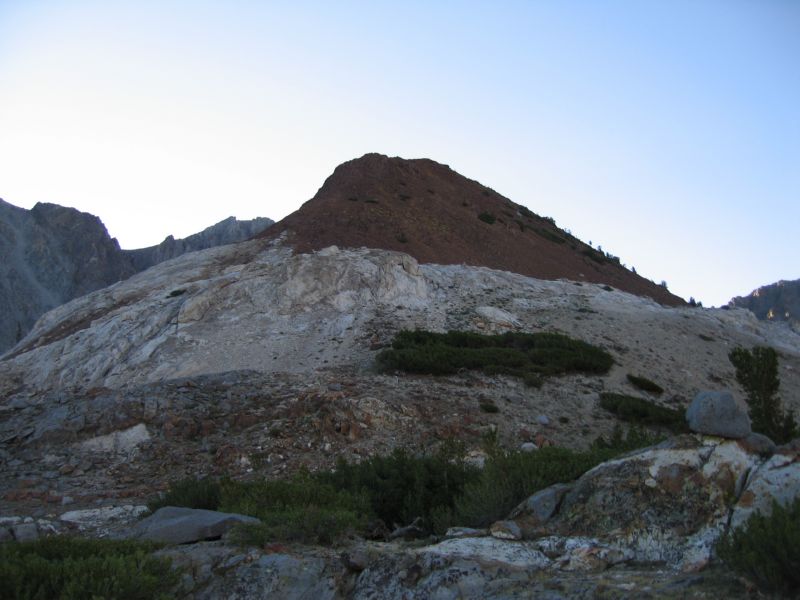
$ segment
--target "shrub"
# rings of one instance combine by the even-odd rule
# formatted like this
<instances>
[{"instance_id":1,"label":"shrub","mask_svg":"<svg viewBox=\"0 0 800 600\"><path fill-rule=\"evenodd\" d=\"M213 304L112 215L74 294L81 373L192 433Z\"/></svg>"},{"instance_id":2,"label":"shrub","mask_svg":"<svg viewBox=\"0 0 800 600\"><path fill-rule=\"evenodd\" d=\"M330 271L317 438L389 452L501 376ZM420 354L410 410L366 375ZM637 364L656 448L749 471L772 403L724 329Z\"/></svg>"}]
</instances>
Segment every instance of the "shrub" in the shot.
<instances>
[{"instance_id":1,"label":"shrub","mask_svg":"<svg viewBox=\"0 0 800 600\"><path fill-rule=\"evenodd\" d=\"M774 349L767 347L755 347L751 350L738 347L730 352L729 359L735 368L737 380L746 392L750 418L752 422L752 429L767 436L779 444L789 442L800 434L792 411L783 411L778 393L780 382L777 369L778 365L777 354Z\"/></svg>"},{"instance_id":2,"label":"shrub","mask_svg":"<svg viewBox=\"0 0 800 600\"><path fill-rule=\"evenodd\" d=\"M639 389L659 395L663 393L663 388L654 382L644 377L630 374L627 374L627 378L630 383Z\"/></svg>"},{"instance_id":3,"label":"shrub","mask_svg":"<svg viewBox=\"0 0 800 600\"><path fill-rule=\"evenodd\" d=\"M480 470L464 462L464 447L455 443L448 443L436 454L425 456L413 456L404 450L398 449L388 456L376 456L357 464L349 464L341 459L333 472L319 474L320 479L338 489L367 495L372 513L389 527L408 524L419 516L423 519L423 527L432 531L438 514L452 510L456 497L462 493L466 484L477 479Z\"/></svg>"},{"instance_id":4,"label":"shrub","mask_svg":"<svg viewBox=\"0 0 800 600\"><path fill-rule=\"evenodd\" d=\"M377 365L386 370L401 370L414 373L437 375L455 374L464 369L482 371L488 374L504 374L520 377L529 385L541 385L541 377L571 373L606 373L613 364L613 359L605 350L560 334L550 333L527 334L523 333L507 333L499 335L486 335L468 332L453 331L443 334L421 331L401 331L394 339L391 349L381 352L377 357Z\"/></svg>"},{"instance_id":5,"label":"shrub","mask_svg":"<svg viewBox=\"0 0 800 600\"><path fill-rule=\"evenodd\" d=\"M546 239L555 243L561 244L566 243L566 239L549 230L542 228L535 229L537 234Z\"/></svg>"},{"instance_id":6,"label":"shrub","mask_svg":"<svg viewBox=\"0 0 800 600\"><path fill-rule=\"evenodd\" d=\"M720 558L735 571L751 580L766 591L781 593L794 598L800 588L800 546L797 542L800 538L800 498L796 498L790 506L785 508L773 501L772 512L768 517L758 512L748 520L744 526L731 532L720 540L717 545L717 552Z\"/></svg>"},{"instance_id":7,"label":"shrub","mask_svg":"<svg viewBox=\"0 0 800 600\"><path fill-rule=\"evenodd\" d=\"M488 212L481 212L478 216L479 219L484 222L488 224L493 224L496 222L496 218L492 213Z\"/></svg>"},{"instance_id":8,"label":"shrub","mask_svg":"<svg viewBox=\"0 0 800 600\"><path fill-rule=\"evenodd\" d=\"M617 416L621 420L645 426L665 427L674 432L680 432L687 431L683 411L663 407L645 399L614 393L602 393L600 397L600 406Z\"/></svg>"},{"instance_id":9,"label":"shrub","mask_svg":"<svg viewBox=\"0 0 800 600\"><path fill-rule=\"evenodd\" d=\"M563 483L573 481L595 466L629 451L657 443L663 439L634 428L628 430L627 436L623 437L620 429L616 428L610 441L599 438L588 451L574 451L562 448L546 447L533 452L500 449L496 433L484 439L488 458L477 479L465 485L463 493L455 499L453 512L441 516L436 530L441 533L450 525L467 525L473 527L484 527L505 516L523 500L538 491L556 483Z\"/></svg>"},{"instance_id":10,"label":"shrub","mask_svg":"<svg viewBox=\"0 0 800 600\"><path fill-rule=\"evenodd\" d=\"M490 401L481 401L480 404L480 408L483 412L488 413L498 413L499 409L494 402Z\"/></svg>"},{"instance_id":11,"label":"shrub","mask_svg":"<svg viewBox=\"0 0 800 600\"><path fill-rule=\"evenodd\" d=\"M353 492L337 488L306 472L302 472L287 480L264 480L249 482L222 481L220 510L253 516L263 521L260 526L246 526L241 529L251 532L239 534L242 540L251 537L270 538L274 541L297 541L305 543L331 543L351 530L356 530L364 523L370 512L369 500L357 490Z\"/></svg>"},{"instance_id":12,"label":"shrub","mask_svg":"<svg viewBox=\"0 0 800 600\"><path fill-rule=\"evenodd\" d=\"M650 434L647 430L633 426L628 429L627 433L623 436L622 429L617 423L612 432L610 439L606 440L603 436L599 436L592 444L592 448L596 450L612 450L618 453L626 453L640 448L652 446L662 441L665 437Z\"/></svg>"},{"instance_id":13,"label":"shrub","mask_svg":"<svg viewBox=\"0 0 800 600\"><path fill-rule=\"evenodd\" d=\"M600 264L607 262L605 254L592 248L584 248L580 253L586 256L593 261Z\"/></svg>"},{"instance_id":14,"label":"shrub","mask_svg":"<svg viewBox=\"0 0 800 600\"><path fill-rule=\"evenodd\" d=\"M173 597L165 591L178 583L179 574L171 569L169 560L152 556L153 545L130 541L97 540L68 537L51 537L32 542L0 544L0 598L11 600L57 598L66 600L92 598L114 598L122 600L148 600L154 598L164 599Z\"/></svg>"},{"instance_id":15,"label":"shrub","mask_svg":"<svg viewBox=\"0 0 800 600\"><path fill-rule=\"evenodd\" d=\"M259 524L242 524L235 527L232 533L232 541L243 545L264 546L275 541L328 545L332 544L349 532L356 532L364 526L364 517L350 510L324 507L312 505L304 507L296 507L265 513Z\"/></svg>"},{"instance_id":16,"label":"shrub","mask_svg":"<svg viewBox=\"0 0 800 600\"><path fill-rule=\"evenodd\" d=\"M187 478L170 484L169 491L148 503L148 508L152 513L165 506L176 506L193 508L197 509L218 510L220 503L220 483L210 478Z\"/></svg>"}]
</instances>

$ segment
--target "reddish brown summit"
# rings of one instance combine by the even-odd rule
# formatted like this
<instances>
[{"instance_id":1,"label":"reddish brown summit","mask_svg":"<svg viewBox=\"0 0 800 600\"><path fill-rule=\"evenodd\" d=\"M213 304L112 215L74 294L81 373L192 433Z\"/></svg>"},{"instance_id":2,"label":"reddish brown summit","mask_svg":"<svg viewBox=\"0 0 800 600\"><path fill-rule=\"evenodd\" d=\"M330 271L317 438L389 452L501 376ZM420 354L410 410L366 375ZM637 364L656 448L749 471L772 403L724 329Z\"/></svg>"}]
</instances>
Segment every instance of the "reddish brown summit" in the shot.
<instances>
[{"instance_id":1,"label":"reddish brown summit","mask_svg":"<svg viewBox=\"0 0 800 600\"><path fill-rule=\"evenodd\" d=\"M667 290L621 266L616 258L610 258L557 227L551 219L541 217L475 181L466 178L446 166L427 159L409 160L377 154L369 154L338 166L314 197L289 216L266 230L260 237L274 238L284 232L288 232L288 240L297 252L306 253L334 245L351 248L363 247L386 249L408 253L422 263L463 264L488 267L542 279L565 279L606 284L637 295L648 296L665 305L683 305L684 301Z\"/></svg>"}]
</instances>

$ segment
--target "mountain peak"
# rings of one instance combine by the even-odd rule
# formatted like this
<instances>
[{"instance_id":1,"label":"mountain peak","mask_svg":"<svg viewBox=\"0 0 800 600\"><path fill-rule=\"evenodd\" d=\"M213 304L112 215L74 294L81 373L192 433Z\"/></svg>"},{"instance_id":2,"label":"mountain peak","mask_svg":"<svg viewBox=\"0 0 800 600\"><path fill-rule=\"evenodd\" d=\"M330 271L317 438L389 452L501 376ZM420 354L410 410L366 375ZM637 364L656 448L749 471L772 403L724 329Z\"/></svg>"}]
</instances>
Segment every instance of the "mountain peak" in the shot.
<instances>
[{"instance_id":1,"label":"mountain peak","mask_svg":"<svg viewBox=\"0 0 800 600\"><path fill-rule=\"evenodd\" d=\"M594 249L556 226L552 219L540 216L476 181L466 178L444 165L429 159L406 159L371 153L339 165L326 180L315 196L296 211L263 233L263 237L274 238L285 233L296 252L307 253L329 246L382 248L408 253L422 263L463 264L487 267L549 280L562 279L607 284L627 292L650 297L665 305L681 305L684 301L658 285L624 268L617 259Z\"/></svg>"}]
</instances>

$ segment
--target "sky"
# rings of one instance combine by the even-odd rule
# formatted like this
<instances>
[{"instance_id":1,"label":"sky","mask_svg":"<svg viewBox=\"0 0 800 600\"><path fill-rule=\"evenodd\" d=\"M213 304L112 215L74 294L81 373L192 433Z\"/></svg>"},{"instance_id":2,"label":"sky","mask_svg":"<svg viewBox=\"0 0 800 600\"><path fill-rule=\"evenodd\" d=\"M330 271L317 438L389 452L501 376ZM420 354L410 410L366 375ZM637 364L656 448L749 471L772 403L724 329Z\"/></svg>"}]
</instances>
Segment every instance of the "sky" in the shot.
<instances>
[{"instance_id":1,"label":"sky","mask_svg":"<svg viewBox=\"0 0 800 600\"><path fill-rule=\"evenodd\" d=\"M794 0L548 1L466 1L340 2L0 0L0 198L27 209L42 201L71 206L99 216L124 249L156 244L168 235L187 236L225 218L284 217L312 197L336 165L369 152L412 158L431 158L490 187L606 251L681 296L718 306L765 283L800 277L800 2Z\"/></svg>"}]
</instances>

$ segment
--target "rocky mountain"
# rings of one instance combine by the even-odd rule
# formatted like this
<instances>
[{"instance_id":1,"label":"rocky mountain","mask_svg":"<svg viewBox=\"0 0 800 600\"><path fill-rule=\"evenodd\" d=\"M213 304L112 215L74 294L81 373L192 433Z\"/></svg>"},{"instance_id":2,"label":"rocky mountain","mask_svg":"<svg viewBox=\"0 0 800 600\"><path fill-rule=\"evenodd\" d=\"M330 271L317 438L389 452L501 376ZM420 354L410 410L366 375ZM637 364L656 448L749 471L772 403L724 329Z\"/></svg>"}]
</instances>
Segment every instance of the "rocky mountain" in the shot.
<instances>
[{"instance_id":1,"label":"rocky mountain","mask_svg":"<svg viewBox=\"0 0 800 600\"><path fill-rule=\"evenodd\" d=\"M234 217L229 217L200 232L181 239L176 239L170 235L158 245L140 249L122 251L128 256L137 272L144 270L154 265L187 253L246 240L264 231L275 222L270 219L262 217L249 220L239 220Z\"/></svg>"},{"instance_id":2,"label":"rocky mountain","mask_svg":"<svg viewBox=\"0 0 800 600\"><path fill-rule=\"evenodd\" d=\"M313 200L266 235L243 242L184 254L48 311L16 346L0 358L0 539L19 540L57 532L167 540L177 544L160 551L184 571L178 596L185 598L441 598L745 597L746 589L715 561L713 546L723 533L775 499L784 504L798 494L800 458L797 442L780 447L752 432L728 353L735 347L771 346L778 352L781 396L787 408L800 409L800 334L738 308L706 309L647 295L650 288L610 260L594 261L578 240L555 241L544 235L567 236L549 222L516 208L522 227L502 211L513 211L507 200L431 161L403 161L370 155L339 168ZM225 529L240 516L170 507L140 521L147 501L184 476L272 481L303 471L331 469L340 458L352 464L399 449L428 453L457 439L471 465L489 460L482 441L493 435L502 448L539 452L550 446L580 450L624 423L601 403L606 392L642 397L659 407L703 415L701 427L592 467L576 480L541 489L500 520L476 529L454 528L445 536L407 543L401 537L350 538L333 548L271 541L243 549L230 541ZM614 359L610 370L549 377L533 388L514 376L472 370L437 376L378 369L378 356L401 330L557 333L597 346ZM381 188L380 175L342 192L373 161L388 179L420 168L422 185L403 178L412 193L404 200ZM511 250L538 249L550 276L536 276L469 262L498 260L533 269L535 260L503 257L491 244ZM702 390L732 389L725 415L694 410ZM644 376L663 393L643 392L628 375ZM381 247L389 238L425 257ZM469 239L491 245L485 254L470 252ZM340 245L319 246L339 231ZM638 288L626 292L605 277ZM742 430L724 431L732 421Z\"/></svg>"},{"instance_id":3,"label":"rocky mountain","mask_svg":"<svg viewBox=\"0 0 800 600\"><path fill-rule=\"evenodd\" d=\"M451 436L463 441L471 458L481 460L481 435L495 429L506 447L548 445L585 449L598 434L609 436L618 420L599 405L601 392L639 394L626 375L644 374L667 391L652 400L665 407L685 407L698 390L723 387L738 390L727 354L735 346L769 345L779 350L782 391L788 405L797 409L800 386L800 335L757 319L748 310L671 307L599 284L542 280L482 267L422 264L406 254L383 250L330 248L300 255L284 242L258 239L180 256L48 312L25 339L0 361L0 524L18 538L26 532L81 531L86 535L109 535L133 524L145 502L170 482L188 475L277 478L305 469L331 468L339 457L355 462L399 448L430 449ZM712 570L700 580L688 573L709 563L711 548L730 520L730 500L743 497L754 472L773 473L757 449L715 437L689 436L643 454L595 468L574 485L547 492L562 494L550 505L566 507L539 528L532 513L520 513L493 534L480 530L423 546L354 541L355 567L343 567L338 552L325 548L275 548L243 550L221 541L173 547L167 554L191 569L186 598L256 597L266 589L282 598L314 592L326 598L428 598L438 589L461 589L468 598L500 597L557 586L568 599L608 589L632 592L680 590L684 597L736 597L729 577ZM469 373L439 378L376 372L375 356L400 329L562 332L605 348L616 363L607 375L574 375L547 380L540 388L527 387L517 378ZM795 449L775 454L781 466L798 464ZM628 523L631 513L647 517ZM675 490L692 490L685 499Z\"/></svg>"},{"instance_id":4,"label":"rocky mountain","mask_svg":"<svg viewBox=\"0 0 800 600\"><path fill-rule=\"evenodd\" d=\"M157 246L136 250L121 250L116 239L111 238L98 217L74 209L53 204L38 203L29 211L0 200L0 253L4 258L0 268L0 353L14 345L29 331L39 316L71 299L102 288L128 277L157 263L187 252L248 239L272 223L269 219L260 218L249 221L238 221L231 217L199 233L182 240L169 237Z\"/></svg>"},{"instance_id":5,"label":"rocky mountain","mask_svg":"<svg viewBox=\"0 0 800 600\"><path fill-rule=\"evenodd\" d=\"M369 154L338 166L311 200L262 235L271 240L288 233L290 243L297 252L306 252L330 246L382 248L409 254L422 263L463 264L493 268L549 280L565 279L605 284L631 293L650 297L665 305L681 305L684 301L664 288L623 267L618 259L593 248L556 226L552 219L542 217L502 196L490 188L456 173L447 166L427 159L409 160L377 154Z\"/></svg>"},{"instance_id":6,"label":"rocky mountain","mask_svg":"<svg viewBox=\"0 0 800 600\"><path fill-rule=\"evenodd\" d=\"M26 334L40 315L70 299L104 287L132 275L135 271L131 263L122 252L116 240L109 237L100 219L90 214L52 204L37 204L30 210L21 209L0 200L0 246L4 259L0 265L0 352L10 347Z\"/></svg>"},{"instance_id":7,"label":"rocky mountain","mask_svg":"<svg viewBox=\"0 0 800 600\"><path fill-rule=\"evenodd\" d=\"M760 287L747 295L733 298L728 305L744 308L751 310L761 320L783 321L788 322L796 327L800 327L800 279L791 281L783 281Z\"/></svg>"}]
</instances>

